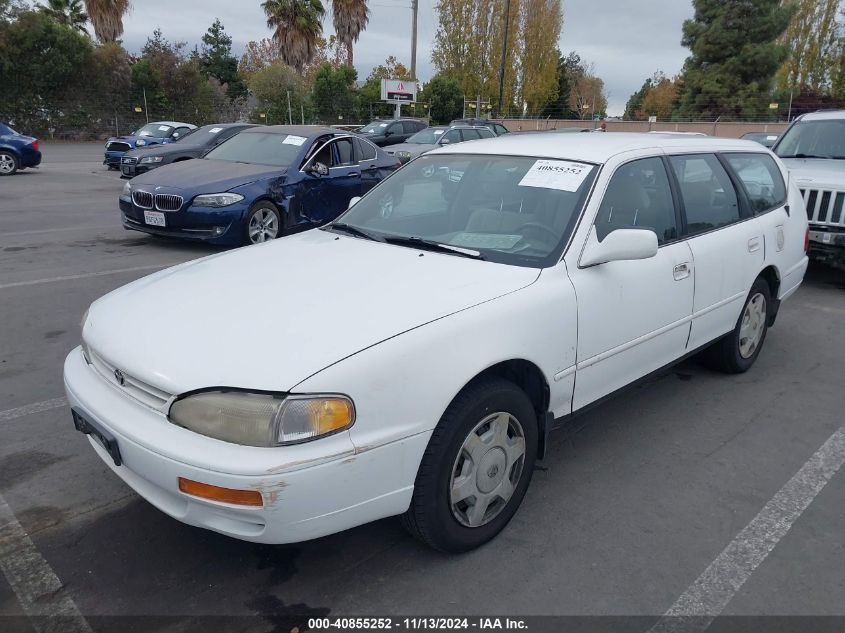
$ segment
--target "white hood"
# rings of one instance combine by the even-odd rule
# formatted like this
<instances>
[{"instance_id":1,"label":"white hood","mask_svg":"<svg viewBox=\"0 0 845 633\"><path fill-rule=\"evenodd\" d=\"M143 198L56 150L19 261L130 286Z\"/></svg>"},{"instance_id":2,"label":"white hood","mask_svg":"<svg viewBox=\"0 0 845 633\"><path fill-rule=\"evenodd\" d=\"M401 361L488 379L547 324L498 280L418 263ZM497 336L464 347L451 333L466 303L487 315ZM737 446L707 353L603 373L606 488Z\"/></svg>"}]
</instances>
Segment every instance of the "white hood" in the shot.
<instances>
[{"instance_id":1,"label":"white hood","mask_svg":"<svg viewBox=\"0 0 845 633\"><path fill-rule=\"evenodd\" d=\"M781 159L790 171L790 177L801 189L816 189L845 190L845 160L821 159Z\"/></svg>"},{"instance_id":2,"label":"white hood","mask_svg":"<svg viewBox=\"0 0 845 633\"><path fill-rule=\"evenodd\" d=\"M413 328L530 285L539 277L539 270L479 261L391 245L315 230L199 260L148 276L110 293L93 304L83 332L84 340L94 351L125 372L172 394L216 386L284 391L339 360Z\"/></svg>"}]
</instances>

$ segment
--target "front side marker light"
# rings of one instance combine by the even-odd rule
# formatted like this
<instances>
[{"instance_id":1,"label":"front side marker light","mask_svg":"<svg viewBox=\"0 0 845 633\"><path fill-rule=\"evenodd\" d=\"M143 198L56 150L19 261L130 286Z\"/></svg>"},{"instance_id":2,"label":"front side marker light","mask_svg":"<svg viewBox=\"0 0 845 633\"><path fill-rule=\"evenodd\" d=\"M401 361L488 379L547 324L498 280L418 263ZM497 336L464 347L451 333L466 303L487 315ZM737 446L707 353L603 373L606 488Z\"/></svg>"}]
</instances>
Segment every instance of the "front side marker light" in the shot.
<instances>
[{"instance_id":1,"label":"front side marker light","mask_svg":"<svg viewBox=\"0 0 845 633\"><path fill-rule=\"evenodd\" d=\"M180 477L179 476L178 481L179 490L188 495L205 499L236 505L240 505L254 507L263 507L263 498L260 492L256 490L243 490L220 487Z\"/></svg>"}]
</instances>

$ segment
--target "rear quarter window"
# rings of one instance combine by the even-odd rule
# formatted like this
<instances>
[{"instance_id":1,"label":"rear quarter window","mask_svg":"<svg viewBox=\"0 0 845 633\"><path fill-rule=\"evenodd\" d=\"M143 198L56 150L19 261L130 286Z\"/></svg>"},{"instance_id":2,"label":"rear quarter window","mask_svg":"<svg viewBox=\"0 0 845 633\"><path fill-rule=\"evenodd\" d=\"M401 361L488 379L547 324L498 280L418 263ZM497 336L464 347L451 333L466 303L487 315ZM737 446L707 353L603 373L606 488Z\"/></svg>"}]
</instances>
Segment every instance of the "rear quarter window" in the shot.
<instances>
[{"instance_id":1,"label":"rear quarter window","mask_svg":"<svg viewBox=\"0 0 845 633\"><path fill-rule=\"evenodd\" d=\"M746 153L732 153L723 155L743 185L751 206L751 210L756 214L764 213L784 205L786 200L786 187L779 169L772 157L766 154Z\"/></svg>"}]
</instances>

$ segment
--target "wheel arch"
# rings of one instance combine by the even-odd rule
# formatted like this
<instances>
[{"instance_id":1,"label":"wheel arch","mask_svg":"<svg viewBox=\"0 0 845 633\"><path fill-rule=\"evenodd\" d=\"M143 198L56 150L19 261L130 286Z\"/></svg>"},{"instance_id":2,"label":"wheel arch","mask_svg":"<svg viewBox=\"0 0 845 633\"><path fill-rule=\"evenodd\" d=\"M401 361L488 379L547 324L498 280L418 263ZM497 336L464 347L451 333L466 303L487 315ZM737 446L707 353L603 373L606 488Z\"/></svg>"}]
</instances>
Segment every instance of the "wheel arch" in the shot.
<instances>
[{"instance_id":1,"label":"wheel arch","mask_svg":"<svg viewBox=\"0 0 845 633\"><path fill-rule=\"evenodd\" d=\"M781 281L781 276L779 271L775 265L769 265L762 270L757 279L763 279L769 286L771 298L771 309L769 310L768 327L773 326L776 320L780 305L779 296Z\"/></svg>"}]
</instances>

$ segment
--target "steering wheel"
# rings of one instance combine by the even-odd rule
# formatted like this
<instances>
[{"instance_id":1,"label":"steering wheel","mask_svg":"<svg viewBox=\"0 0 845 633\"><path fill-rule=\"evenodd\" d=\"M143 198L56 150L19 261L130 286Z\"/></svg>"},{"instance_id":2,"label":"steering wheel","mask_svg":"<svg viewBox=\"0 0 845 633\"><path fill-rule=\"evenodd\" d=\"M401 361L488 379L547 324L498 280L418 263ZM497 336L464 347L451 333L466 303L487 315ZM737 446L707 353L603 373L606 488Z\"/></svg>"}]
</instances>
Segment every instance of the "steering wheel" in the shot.
<instances>
[{"instance_id":1,"label":"steering wheel","mask_svg":"<svg viewBox=\"0 0 845 633\"><path fill-rule=\"evenodd\" d=\"M551 238L552 242L557 243L560 239L560 235L544 224L537 222L529 222L516 229L516 232L525 236L528 237L524 232L526 229L528 233L535 230L546 235L546 236Z\"/></svg>"}]
</instances>

